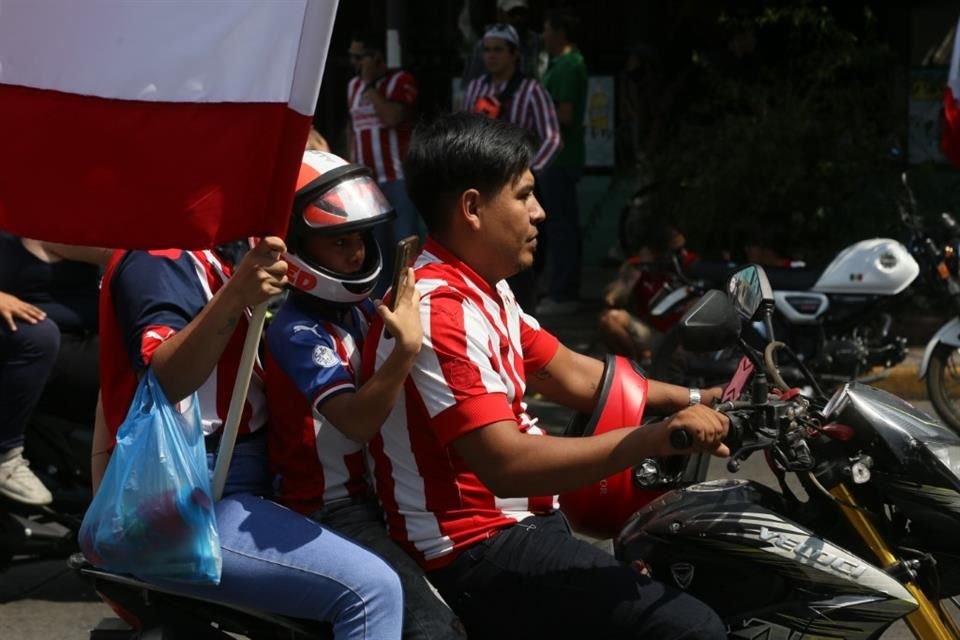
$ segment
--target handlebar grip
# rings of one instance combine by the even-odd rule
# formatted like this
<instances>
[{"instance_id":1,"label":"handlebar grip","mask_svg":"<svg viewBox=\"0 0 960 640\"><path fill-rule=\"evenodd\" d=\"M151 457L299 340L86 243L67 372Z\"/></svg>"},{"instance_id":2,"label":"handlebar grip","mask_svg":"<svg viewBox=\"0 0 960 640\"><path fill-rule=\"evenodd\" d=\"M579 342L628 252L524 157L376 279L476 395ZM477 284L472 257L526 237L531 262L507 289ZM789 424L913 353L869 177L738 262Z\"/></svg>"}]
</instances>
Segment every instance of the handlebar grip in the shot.
<instances>
[{"instance_id":1,"label":"handlebar grip","mask_svg":"<svg viewBox=\"0 0 960 640\"><path fill-rule=\"evenodd\" d=\"M693 444L693 438L688 432L682 429L676 429L671 431L669 436L670 442L674 449L681 450L689 449Z\"/></svg>"}]
</instances>

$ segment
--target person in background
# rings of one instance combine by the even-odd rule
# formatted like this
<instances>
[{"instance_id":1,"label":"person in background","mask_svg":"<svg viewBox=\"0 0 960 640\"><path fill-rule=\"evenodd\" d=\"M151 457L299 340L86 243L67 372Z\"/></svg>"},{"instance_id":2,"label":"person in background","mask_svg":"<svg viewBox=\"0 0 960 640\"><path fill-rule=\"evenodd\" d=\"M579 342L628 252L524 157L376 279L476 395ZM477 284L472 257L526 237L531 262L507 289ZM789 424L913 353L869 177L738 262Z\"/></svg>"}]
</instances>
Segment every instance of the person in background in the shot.
<instances>
[{"instance_id":1,"label":"person in background","mask_svg":"<svg viewBox=\"0 0 960 640\"><path fill-rule=\"evenodd\" d=\"M531 163L533 172L539 173L554 159L562 144L556 110L549 95L535 78L525 76L518 68L519 52L519 37L513 26L500 24L492 27L483 35L483 48L486 73L468 83L464 95L464 110L508 122L526 130L531 138L536 140L536 150ZM510 283L521 304L532 310L536 305L537 289L536 274L531 270L517 273Z\"/></svg>"},{"instance_id":2,"label":"person in background","mask_svg":"<svg viewBox=\"0 0 960 640\"><path fill-rule=\"evenodd\" d=\"M545 222L546 244L546 295L536 307L536 315L541 316L573 313L580 309L581 247L577 187L585 162L585 150L583 121L586 106L588 75L583 57L576 45L579 35L580 19L570 10L554 10L547 13L542 40L551 58L543 80L544 86L554 103L560 128L562 147L550 164L536 174L544 206L549 213Z\"/></svg>"},{"instance_id":3,"label":"person in background","mask_svg":"<svg viewBox=\"0 0 960 640\"><path fill-rule=\"evenodd\" d=\"M518 60L518 68L525 76L539 80L542 76L547 62L541 35L530 27L529 9L527 0L497 0L497 19L500 24L510 25L517 31L519 43ZM463 87L486 72L482 39L476 42L465 64L462 80ZM486 25L483 30L484 33L494 25Z\"/></svg>"},{"instance_id":4,"label":"person in background","mask_svg":"<svg viewBox=\"0 0 960 640\"><path fill-rule=\"evenodd\" d=\"M395 241L408 236L420 234L419 216L407 193L403 176L402 161L406 154L413 126L417 96L417 84L413 75L401 69L389 69L386 62L385 35L380 32L358 32L352 36L348 54L357 75L348 82L347 97L350 119L347 134L350 161L367 166L371 171L380 189L396 211L397 217L391 225L382 225L376 232L378 242L384 253L385 270L384 277L375 290L375 295L381 296L392 277Z\"/></svg>"},{"instance_id":5,"label":"person in background","mask_svg":"<svg viewBox=\"0 0 960 640\"><path fill-rule=\"evenodd\" d=\"M674 261L682 269L690 268L700 257L687 248L685 235L674 225L650 221L647 225L646 243L622 264L616 279L606 287L604 299L607 309L600 314L599 327L608 349L638 362L649 362L664 332L680 319L684 310L680 309L669 315L654 317L650 312L654 302L664 291L678 282Z\"/></svg>"},{"instance_id":6,"label":"person in background","mask_svg":"<svg viewBox=\"0 0 960 640\"><path fill-rule=\"evenodd\" d=\"M117 252L110 260L101 290L101 392L103 420L98 420L94 439L93 468L103 470L136 389L138 377L150 366L170 403L175 405L197 392L208 454L208 466L212 474L248 326L248 309L281 293L287 284L287 263L280 259L287 247L279 237L266 237L245 254L234 270L212 251L165 250ZM222 553L222 573L219 585L164 584L176 593L287 616L332 623L335 638L363 639L400 638L403 599L398 577L380 558L313 521L270 500L273 477L268 468L265 433L269 419L260 366L254 369L222 498L214 506Z\"/></svg>"},{"instance_id":7,"label":"person in background","mask_svg":"<svg viewBox=\"0 0 960 640\"><path fill-rule=\"evenodd\" d=\"M268 451L278 481L276 500L377 553L400 575L404 593L404 640L432 640L466 638L454 614L432 591L421 570L389 537L366 472L365 445L376 433L401 392L403 383L422 342L418 300L412 270L392 297L398 302L394 311L367 298L382 272L382 259L371 229L390 222L394 212L360 165L351 165L333 154L308 152L304 155L287 242L286 260L297 270L289 294L267 331L266 392L274 416L268 435ZM394 347L385 366L368 380L360 382L361 348L371 319L379 314L392 334ZM350 203L340 216L327 215L339 203Z\"/></svg>"},{"instance_id":8,"label":"person in background","mask_svg":"<svg viewBox=\"0 0 960 640\"><path fill-rule=\"evenodd\" d=\"M375 460L376 490L386 513L391 536L426 569L428 577L465 625L469 638L675 638L726 639L725 628L715 613L693 597L654 580L571 533L553 494L589 487L647 457L679 454L670 443L671 431L683 429L693 439L694 449L729 456L724 440L728 418L710 407L722 389L697 390L646 380L646 406L668 419L583 438L547 437L523 400L528 385L551 401L590 415L595 409L604 363L566 348L518 305L505 278L532 265L544 212L533 193L532 152L522 128L475 114L453 113L417 127L405 165L410 192L429 229L429 238L415 265L424 339L404 387L404 391L369 448ZM394 348L377 319L364 344L364 374L375 374L387 367Z\"/></svg>"},{"instance_id":9,"label":"person in background","mask_svg":"<svg viewBox=\"0 0 960 640\"><path fill-rule=\"evenodd\" d=\"M51 492L32 471L23 455L26 428L38 407L59 417L75 421L85 421L92 427L96 400L97 342L97 300L101 267L111 254L107 249L67 245L22 238L0 231L0 495L25 504L40 505L52 502Z\"/></svg>"}]
</instances>

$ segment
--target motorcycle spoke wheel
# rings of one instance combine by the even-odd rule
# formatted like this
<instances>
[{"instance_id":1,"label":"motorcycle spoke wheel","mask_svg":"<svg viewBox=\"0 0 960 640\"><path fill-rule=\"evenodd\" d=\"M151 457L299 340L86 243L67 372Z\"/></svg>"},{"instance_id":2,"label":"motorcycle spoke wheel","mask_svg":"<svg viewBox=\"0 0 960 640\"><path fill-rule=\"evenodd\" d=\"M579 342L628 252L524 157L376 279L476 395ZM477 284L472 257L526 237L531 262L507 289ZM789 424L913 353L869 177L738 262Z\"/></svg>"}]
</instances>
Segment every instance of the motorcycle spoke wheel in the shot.
<instances>
[{"instance_id":1,"label":"motorcycle spoke wheel","mask_svg":"<svg viewBox=\"0 0 960 640\"><path fill-rule=\"evenodd\" d=\"M930 399L937 413L946 425L955 432L960 433L960 350L944 345L939 345L934 351L931 357L927 378L927 388Z\"/></svg>"}]
</instances>

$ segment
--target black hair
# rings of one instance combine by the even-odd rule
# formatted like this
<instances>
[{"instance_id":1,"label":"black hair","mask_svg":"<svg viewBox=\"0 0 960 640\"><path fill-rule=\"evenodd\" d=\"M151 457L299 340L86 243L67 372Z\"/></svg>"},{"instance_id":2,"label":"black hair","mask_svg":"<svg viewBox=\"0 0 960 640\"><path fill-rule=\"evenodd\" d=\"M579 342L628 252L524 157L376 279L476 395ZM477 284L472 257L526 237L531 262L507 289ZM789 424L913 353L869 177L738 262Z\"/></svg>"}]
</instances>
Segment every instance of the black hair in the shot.
<instances>
[{"instance_id":1,"label":"black hair","mask_svg":"<svg viewBox=\"0 0 960 640\"><path fill-rule=\"evenodd\" d=\"M384 55L386 48L386 36L384 32L367 30L369 31L356 31L351 34L351 41L359 42L363 44L364 48L368 51L374 51Z\"/></svg>"},{"instance_id":2,"label":"black hair","mask_svg":"<svg viewBox=\"0 0 960 640\"><path fill-rule=\"evenodd\" d=\"M551 10L546 13L545 21L555 30L563 32L567 40L572 43L578 43L580 35L581 21L579 17L569 8L561 8Z\"/></svg>"},{"instance_id":3,"label":"black hair","mask_svg":"<svg viewBox=\"0 0 960 640\"><path fill-rule=\"evenodd\" d=\"M464 191L475 188L485 197L494 195L506 185L516 181L530 166L534 149L533 141L528 131L501 120L467 112L458 112L450 114L443 114L430 121L420 123L414 131L408 152L403 162L403 170L407 190L430 232L443 231L449 221L451 207Z\"/></svg>"}]
</instances>

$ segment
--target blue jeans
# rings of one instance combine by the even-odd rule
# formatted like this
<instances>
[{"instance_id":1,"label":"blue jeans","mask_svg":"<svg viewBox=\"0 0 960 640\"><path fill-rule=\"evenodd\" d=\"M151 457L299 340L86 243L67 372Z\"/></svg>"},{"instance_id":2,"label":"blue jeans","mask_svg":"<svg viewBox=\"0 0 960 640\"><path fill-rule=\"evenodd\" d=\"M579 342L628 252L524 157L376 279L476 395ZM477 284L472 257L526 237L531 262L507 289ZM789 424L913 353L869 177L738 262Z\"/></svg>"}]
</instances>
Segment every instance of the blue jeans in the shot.
<instances>
[{"instance_id":1,"label":"blue jeans","mask_svg":"<svg viewBox=\"0 0 960 640\"><path fill-rule=\"evenodd\" d=\"M336 639L364 640L401 639L403 599L399 577L379 557L309 519L261 496L271 486L265 453L266 439L259 434L236 444L223 498L215 506L223 559L221 583L217 586L172 584L163 585L179 593L297 618L331 622ZM208 453L208 465L212 475L216 455Z\"/></svg>"},{"instance_id":2,"label":"blue jeans","mask_svg":"<svg viewBox=\"0 0 960 640\"><path fill-rule=\"evenodd\" d=\"M5 322L0 322L0 454L23 445L25 428L39 401L48 378L54 366L60 346L61 333L52 320L46 318L35 324L15 320L17 331L11 331Z\"/></svg>"},{"instance_id":3,"label":"blue jeans","mask_svg":"<svg viewBox=\"0 0 960 640\"><path fill-rule=\"evenodd\" d=\"M573 168L550 165L536 175L543 198L542 204L546 212L544 224L546 239L545 273L546 277L546 295L556 301L577 300L580 293L581 247L579 217L576 186L580 177L580 171Z\"/></svg>"},{"instance_id":4,"label":"blue jeans","mask_svg":"<svg viewBox=\"0 0 960 640\"><path fill-rule=\"evenodd\" d=\"M381 182L377 185L395 210L397 215L391 225L379 225L372 230L380 247L383 258L383 270L373 293L375 297L381 297L389 287L392 281L395 255L395 245L399 240L411 235L422 236L418 212L407 194L404 180Z\"/></svg>"}]
</instances>

